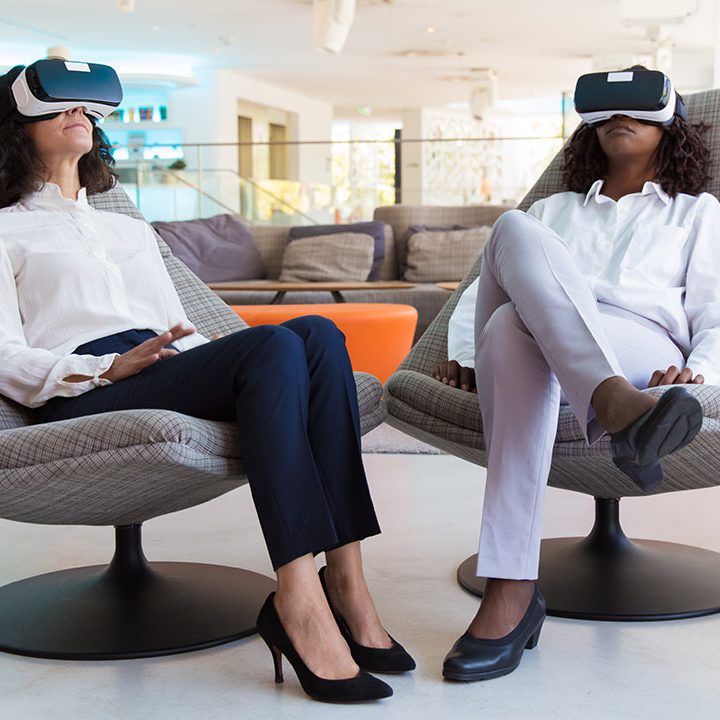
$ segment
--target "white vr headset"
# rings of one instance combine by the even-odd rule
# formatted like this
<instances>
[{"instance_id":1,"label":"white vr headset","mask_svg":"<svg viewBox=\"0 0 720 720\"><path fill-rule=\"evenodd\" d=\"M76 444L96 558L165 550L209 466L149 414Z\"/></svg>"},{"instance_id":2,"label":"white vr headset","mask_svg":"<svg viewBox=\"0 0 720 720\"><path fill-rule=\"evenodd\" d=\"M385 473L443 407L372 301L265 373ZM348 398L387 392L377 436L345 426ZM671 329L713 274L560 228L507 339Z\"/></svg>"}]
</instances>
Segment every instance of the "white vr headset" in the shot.
<instances>
[{"instance_id":1,"label":"white vr headset","mask_svg":"<svg viewBox=\"0 0 720 720\"><path fill-rule=\"evenodd\" d=\"M627 71L583 74L577 81L575 92L575 104L576 110L584 122L592 126L602 125L615 115L624 115L644 123L665 126L672 125L675 115L687 120L687 110L685 104L676 92L669 77L660 71L644 70L625 70Z\"/></svg>"},{"instance_id":2,"label":"white vr headset","mask_svg":"<svg viewBox=\"0 0 720 720\"><path fill-rule=\"evenodd\" d=\"M38 60L23 69L11 84L11 93L16 110L28 121L48 119L70 109L84 106L86 114L95 119L104 118L116 109L122 101L123 94L119 79L114 69L106 65L55 59Z\"/></svg>"}]
</instances>

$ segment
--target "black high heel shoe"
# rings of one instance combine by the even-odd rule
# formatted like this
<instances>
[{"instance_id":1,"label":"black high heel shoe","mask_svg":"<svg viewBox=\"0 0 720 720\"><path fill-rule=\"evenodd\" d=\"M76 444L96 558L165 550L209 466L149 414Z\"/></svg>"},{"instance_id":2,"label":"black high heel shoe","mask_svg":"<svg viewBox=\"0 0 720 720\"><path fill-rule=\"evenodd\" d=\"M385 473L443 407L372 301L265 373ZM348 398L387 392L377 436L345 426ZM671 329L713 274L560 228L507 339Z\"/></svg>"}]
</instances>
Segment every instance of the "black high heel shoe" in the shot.
<instances>
[{"instance_id":1,"label":"black high heel shoe","mask_svg":"<svg viewBox=\"0 0 720 720\"><path fill-rule=\"evenodd\" d=\"M660 485L663 475L660 458L682 448L692 441L701 428L703 416L701 405L695 397L681 386L676 386L666 391L652 408L638 418L632 423L618 432L610 434L611 451L613 463L645 491L652 491Z\"/></svg>"},{"instance_id":2,"label":"black high heel shoe","mask_svg":"<svg viewBox=\"0 0 720 720\"><path fill-rule=\"evenodd\" d=\"M354 640L345 620L334 607L330 596L325 577L326 566L319 570L320 580L328 602L339 628L351 651L352 656L355 661L363 670L380 673L400 673L412 671L416 668L416 663L406 650L393 638L389 636L392 643L391 648L373 648L360 645Z\"/></svg>"},{"instance_id":3,"label":"black high heel shoe","mask_svg":"<svg viewBox=\"0 0 720 720\"><path fill-rule=\"evenodd\" d=\"M511 673L518 667L525 649L532 649L537 646L542 626L546 616L546 604L542 594L536 584L533 596L523 618L512 632L500 639L477 639L467 632L458 639L444 660L443 669L443 678L469 682L497 678Z\"/></svg>"},{"instance_id":4,"label":"black high heel shoe","mask_svg":"<svg viewBox=\"0 0 720 720\"><path fill-rule=\"evenodd\" d=\"M274 592L269 595L260 611L257 622L258 632L269 648L273 657L276 683L283 683L282 655L286 656L296 673L303 690L312 698L323 702L342 703L353 703L373 701L392 696L393 690L389 685L360 669L356 676L347 679L331 680L318 677L309 669L294 648L282 624L275 607Z\"/></svg>"}]
</instances>

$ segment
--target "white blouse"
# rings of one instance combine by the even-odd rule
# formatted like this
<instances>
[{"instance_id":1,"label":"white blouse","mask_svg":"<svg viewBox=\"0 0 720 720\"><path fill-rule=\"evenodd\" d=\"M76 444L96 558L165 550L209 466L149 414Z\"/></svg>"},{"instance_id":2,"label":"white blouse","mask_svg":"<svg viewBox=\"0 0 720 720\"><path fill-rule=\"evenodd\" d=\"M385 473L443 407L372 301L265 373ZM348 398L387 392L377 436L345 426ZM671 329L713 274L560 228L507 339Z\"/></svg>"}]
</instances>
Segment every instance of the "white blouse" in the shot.
<instances>
[{"instance_id":1,"label":"white blouse","mask_svg":"<svg viewBox=\"0 0 720 720\"><path fill-rule=\"evenodd\" d=\"M641 192L628 195L617 201L601 194L603 180L597 180L586 194L563 192L535 202L527 211L560 235L583 275L587 278L598 301L614 305L644 317L664 328L686 357L686 364L696 374L702 374L707 384L720 385L720 202L711 194L668 196L659 184L646 182ZM448 357L466 366L474 366L474 319L477 279L464 292L450 320L448 331Z\"/></svg>"},{"instance_id":2,"label":"white blouse","mask_svg":"<svg viewBox=\"0 0 720 720\"><path fill-rule=\"evenodd\" d=\"M111 382L98 377L112 366L116 353L99 356L71 354L76 347L93 340L130 329L148 329L161 334L179 322L190 326L162 258L151 228L145 222L120 214L96 210L88 204L84 188L80 190L77 201L63 197L58 186L47 182L41 190L24 197L16 204L0 210L0 393L28 407L38 407L54 396L73 397ZM209 341L197 332L172 343L181 351ZM66 382L62 378L75 374L91 376L92 381Z\"/></svg>"}]
</instances>

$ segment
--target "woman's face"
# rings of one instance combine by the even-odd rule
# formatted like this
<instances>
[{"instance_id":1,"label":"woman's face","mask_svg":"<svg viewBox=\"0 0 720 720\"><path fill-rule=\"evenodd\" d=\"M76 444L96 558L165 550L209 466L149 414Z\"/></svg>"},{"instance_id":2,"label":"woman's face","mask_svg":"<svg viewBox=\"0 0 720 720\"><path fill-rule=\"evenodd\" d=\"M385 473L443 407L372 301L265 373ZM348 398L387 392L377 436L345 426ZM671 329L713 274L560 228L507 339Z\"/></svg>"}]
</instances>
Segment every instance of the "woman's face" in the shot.
<instances>
[{"instance_id":1,"label":"woman's face","mask_svg":"<svg viewBox=\"0 0 720 720\"><path fill-rule=\"evenodd\" d=\"M40 159L44 162L60 160L64 157L70 158L79 158L91 151L93 144L92 132L93 128L92 123L84 113L85 108L80 107L63 112L51 119L29 123L25 127L27 134L32 140Z\"/></svg>"},{"instance_id":2,"label":"woman's face","mask_svg":"<svg viewBox=\"0 0 720 720\"><path fill-rule=\"evenodd\" d=\"M615 115L596 130L597 135L600 145L608 160L618 162L625 160L644 160L651 162L664 134L664 130L661 126L645 124L627 116L621 115Z\"/></svg>"}]
</instances>

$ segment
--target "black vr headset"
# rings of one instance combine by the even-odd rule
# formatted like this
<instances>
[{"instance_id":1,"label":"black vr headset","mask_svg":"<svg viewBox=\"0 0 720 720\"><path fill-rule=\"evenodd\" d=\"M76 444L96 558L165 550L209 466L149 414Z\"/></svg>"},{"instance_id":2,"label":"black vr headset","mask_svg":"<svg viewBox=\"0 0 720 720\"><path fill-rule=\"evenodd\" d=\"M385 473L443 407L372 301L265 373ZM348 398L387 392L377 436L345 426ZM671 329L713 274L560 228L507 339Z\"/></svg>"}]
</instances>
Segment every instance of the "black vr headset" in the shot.
<instances>
[{"instance_id":1,"label":"black vr headset","mask_svg":"<svg viewBox=\"0 0 720 720\"><path fill-rule=\"evenodd\" d=\"M104 118L118 107L123 97L121 84L114 69L106 65L54 59L38 60L27 67L16 66L0 79L0 124L16 110L25 121L47 120L73 108L84 107L86 115L95 119Z\"/></svg>"},{"instance_id":2,"label":"black vr headset","mask_svg":"<svg viewBox=\"0 0 720 720\"><path fill-rule=\"evenodd\" d=\"M626 71L593 73L582 75L577 82L575 92L575 104L576 110L584 122L595 127L602 125L615 115L623 115L647 124L665 126L672 125L675 115L687 120L687 110L685 104L675 91L670 78L660 71L631 69Z\"/></svg>"}]
</instances>

